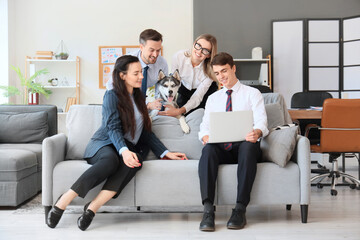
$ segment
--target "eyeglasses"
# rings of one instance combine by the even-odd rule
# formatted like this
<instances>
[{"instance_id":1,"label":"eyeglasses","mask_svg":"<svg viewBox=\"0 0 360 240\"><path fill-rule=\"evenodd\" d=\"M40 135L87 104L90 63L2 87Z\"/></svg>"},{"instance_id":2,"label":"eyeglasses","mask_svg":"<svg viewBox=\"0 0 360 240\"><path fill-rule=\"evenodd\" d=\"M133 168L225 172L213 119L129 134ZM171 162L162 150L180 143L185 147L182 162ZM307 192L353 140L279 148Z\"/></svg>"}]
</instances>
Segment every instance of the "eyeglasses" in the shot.
<instances>
[{"instance_id":1,"label":"eyeglasses","mask_svg":"<svg viewBox=\"0 0 360 240\"><path fill-rule=\"evenodd\" d=\"M203 48L200 44L196 42L194 45L194 48L197 50L201 50L201 53L205 55L209 55L211 52L209 49L205 48Z\"/></svg>"}]
</instances>

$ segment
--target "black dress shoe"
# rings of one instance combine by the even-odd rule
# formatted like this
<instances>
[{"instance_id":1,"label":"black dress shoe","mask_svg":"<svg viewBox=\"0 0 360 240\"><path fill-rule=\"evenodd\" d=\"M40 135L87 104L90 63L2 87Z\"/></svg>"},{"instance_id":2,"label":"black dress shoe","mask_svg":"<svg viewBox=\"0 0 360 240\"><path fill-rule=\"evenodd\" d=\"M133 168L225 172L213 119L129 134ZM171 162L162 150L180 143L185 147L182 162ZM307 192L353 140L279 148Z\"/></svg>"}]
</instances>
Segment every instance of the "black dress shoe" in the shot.
<instances>
[{"instance_id":1,"label":"black dress shoe","mask_svg":"<svg viewBox=\"0 0 360 240\"><path fill-rule=\"evenodd\" d=\"M202 231L215 231L215 224L214 220L215 218L215 214L212 212L207 212L209 211L205 212L204 212L202 221L201 221L199 229Z\"/></svg>"},{"instance_id":2,"label":"black dress shoe","mask_svg":"<svg viewBox=\"0 0 360 240\"><path fill-rule=\"evenodd\" d=\"M245 211L237 209L233 209L232 212L232 214L227 224L227 228L230 229L243 229L246 224L246 222Z\"/></svg>"},{"instance_id":3,"label":"black dress shoe","mask_svg":"<svg viewBox=\"0 0 360 240\"><path fill-rule=\"evenodd\" d=\"M79 228L83 231L85 231L90 225L95 215L95 214L92 210L88 209L86 209L83 213L78 219L77 222Z\"/></svg>"},{"instance_id":4,"label":"black dress shoe","mask_svg":"<svg viewBox=\"0 0 360 240\"><path fill-rule=\"evenodd\" d=\"M46 224L51 228L55 228L60 220L64 211L64 210L61 209L55 206L57 202L58 202L62 195L57 199L57 200L51 210L50 210L46 219Z\"/></svg>"}]
</instances>

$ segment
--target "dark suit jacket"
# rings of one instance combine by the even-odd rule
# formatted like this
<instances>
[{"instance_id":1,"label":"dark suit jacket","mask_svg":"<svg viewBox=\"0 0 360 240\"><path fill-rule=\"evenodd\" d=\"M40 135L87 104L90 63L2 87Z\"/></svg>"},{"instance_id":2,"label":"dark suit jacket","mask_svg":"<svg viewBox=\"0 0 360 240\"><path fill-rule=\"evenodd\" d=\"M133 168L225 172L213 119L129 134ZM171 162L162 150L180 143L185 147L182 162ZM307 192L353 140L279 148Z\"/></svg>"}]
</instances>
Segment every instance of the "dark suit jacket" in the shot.
<instances>
[{"instance_id":1,"label":"dark suit jacket","mask_svg":"<svg viewBox=\"0 0 360 240\"><path fill-rule=\"evenodd\" d=\"M102 112L102 122L101 126L94 134L87 146L85 151L84 158L89 158L94 156L101 147L108 145L113 144L119 153L120 148L127 146L124 138L124 134L122 131L122 127L119 112L117 106L118 102L118 98L113 90L108 90L110 91L106 91L103 99ZM163 152L167 150L160 140L157 138L153 132L149 132L143 129L139 140L136 146L137 149L139 149L139 153L144 159L148 153L150 148L154 153L158 158Z\"/></svg>"}]
</instances>

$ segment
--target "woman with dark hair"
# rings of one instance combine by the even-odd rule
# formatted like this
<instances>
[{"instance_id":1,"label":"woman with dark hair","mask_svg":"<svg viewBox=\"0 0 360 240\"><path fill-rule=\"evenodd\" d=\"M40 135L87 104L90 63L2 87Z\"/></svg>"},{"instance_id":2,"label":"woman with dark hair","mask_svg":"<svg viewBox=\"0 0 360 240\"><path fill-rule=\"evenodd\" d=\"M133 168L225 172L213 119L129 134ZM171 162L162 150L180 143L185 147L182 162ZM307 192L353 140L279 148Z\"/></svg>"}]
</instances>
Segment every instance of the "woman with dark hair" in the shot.
<instances>
[{"instance_id":1,"label":"woman with dark hair","mask_svg":"<svg viewBox=\"0 0 360 240\"><path fill-rule=\"evenodd\" d=\"M170 159L187 159L184 153L169 152L151 130L151 124L145 103L145 99L140 89L143 77L141 65L137 57L126 55L117 59L113 71L114 89L105 92L102 108L102 122L101 126L94 134L87 146L85 151L84 158L92 166L82 174L69 190L62 195L57 201L54 206L49 212L46 222L49 227L55 228L59 221L65 209L71 202L77 196L84 198L90 190L105 180L105 183L100 192L93 200L85 205L83 214L79 218L77 222L79 228L84 231L89 227L98 209L112 198L116 198L135 175L137 171L141 169L142 163L150 149L160 158L166 157Z\"/></svg>"}]
</instances>

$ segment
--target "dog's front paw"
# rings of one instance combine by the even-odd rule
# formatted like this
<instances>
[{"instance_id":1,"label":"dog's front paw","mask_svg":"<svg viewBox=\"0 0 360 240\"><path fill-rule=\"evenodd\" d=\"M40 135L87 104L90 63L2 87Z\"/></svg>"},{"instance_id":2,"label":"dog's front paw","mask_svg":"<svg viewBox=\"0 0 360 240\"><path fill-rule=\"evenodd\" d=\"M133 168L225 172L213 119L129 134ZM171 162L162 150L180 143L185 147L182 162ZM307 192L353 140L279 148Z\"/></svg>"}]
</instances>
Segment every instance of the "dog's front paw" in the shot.
<instances>
[{"instance_id":1,"label":"dog's front paw","mask_svg":"<svg viewBox=\"0 0 360 240\"><path fill-rule=\"evenodd\" d=\"M190 132L190 128L188 124L186 123L185 119L180 119L180 126L184 133L188 134Z\"/></svg>"},{"instance_id":2,"label":"dog's front paw","mask_svg":"<svg viewBox=\"0 0 360 240\"><path fill-rule=\"evenodd\" d=\"M183 126L181 126L181 127L184 133L188 134L189 132L190 134L190 129L188 125L187 124Z\"/></svg>"}]
</instances>

